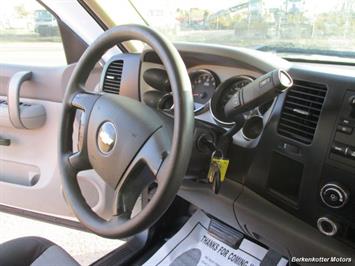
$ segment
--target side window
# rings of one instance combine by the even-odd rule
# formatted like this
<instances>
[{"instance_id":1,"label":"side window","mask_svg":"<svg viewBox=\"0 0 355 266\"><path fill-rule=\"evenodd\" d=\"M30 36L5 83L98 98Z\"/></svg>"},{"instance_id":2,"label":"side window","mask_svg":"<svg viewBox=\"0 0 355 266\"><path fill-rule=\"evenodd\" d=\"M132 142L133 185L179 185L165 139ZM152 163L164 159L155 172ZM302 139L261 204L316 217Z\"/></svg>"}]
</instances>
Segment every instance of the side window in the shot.
<instances>
[{"instance_id":1,"label":"side window","mask_svg":"<svg viewBox=\"0 0 355 266\"><path fill-rule=\"evenodd\" d=\"M57 66L67 64L63 46L56 18L35 0L13 0L11 1L1 1L0 16L0 63L4 63L24 65Z\"/></svg>"}]
</instances>

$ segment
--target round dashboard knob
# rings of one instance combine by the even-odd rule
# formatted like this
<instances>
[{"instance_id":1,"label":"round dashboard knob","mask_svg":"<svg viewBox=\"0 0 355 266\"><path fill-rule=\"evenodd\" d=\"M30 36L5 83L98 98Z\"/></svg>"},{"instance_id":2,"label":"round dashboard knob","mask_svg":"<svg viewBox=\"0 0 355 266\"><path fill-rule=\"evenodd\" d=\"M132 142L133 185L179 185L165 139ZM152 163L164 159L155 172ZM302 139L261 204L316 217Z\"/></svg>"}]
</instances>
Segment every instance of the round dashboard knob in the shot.
<instances>
[{"instance_id":1,"label":"round dashboard knob","mask_svg":"<svg viewBox=\"0 0 355 266\"><path fill-rule=\"evenodd\" d=\"M341 208L347 203L349 198L349 194L348 190L341 185L340 185L336 183L327 183L321 188L320 195L322 202L327 206L331 208Z\"/></svg>"},{"instance_id":2,"label":"round dashboard knob","mask_svg":"<svg viewBox=\"0 0 355 266\"><path fill-rule=\"evenodd\" d=\"M317 226L319 231L323 234L327 236L333 236L337 234L338 230L338 224L331 219L327 217L320 217L317 221Z\"/></svg>"},{"instance_id":3,"label":"round dashboard knob","mask_svg":"<svg viewBox=\"0 0 355 266\"><path fill-rule=\"evenodd\" d=\"M351 107L355 108L355 96L351 96L349 99L349 103L351 106Z\"/></svg>"}]
</instances>

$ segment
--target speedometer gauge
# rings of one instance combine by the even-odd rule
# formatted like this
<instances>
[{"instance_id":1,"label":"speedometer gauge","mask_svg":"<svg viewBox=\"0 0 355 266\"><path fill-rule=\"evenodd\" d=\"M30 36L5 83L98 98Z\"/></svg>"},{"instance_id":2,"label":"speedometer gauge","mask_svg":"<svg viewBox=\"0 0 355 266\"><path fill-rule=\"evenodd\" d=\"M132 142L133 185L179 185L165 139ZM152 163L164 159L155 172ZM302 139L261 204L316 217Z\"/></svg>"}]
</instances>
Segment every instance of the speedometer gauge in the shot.
<instances>
[{"instance_id":1,"label":"speedometer gauge","mask_svg":"<svg viewBox=\"0 0 355 266\"><path fill-rule=\"evenodd\" d=\"M225 105L234 94L239 90L245 86L253 81L253 79L247 76L235 76L225 81L218 87L216 92L211 100L211 112L214 119L219 123L225 126L230 126L234 124L234 122L225 116L224 109Z\"/></svg>"},{"instance_id":2,"label":"speedometer gauge","mask_svg":"<svg viewBox=\"0 0 355 266\"><path fill-rule=\"evenodd\" d=\"M191 82L193 96L194 102L194 109L195 113L202 111L208 104L214 93L219 83L218 77L212 71L206 70L197 70L189 74Z\"/></svg>"}]
</instances>

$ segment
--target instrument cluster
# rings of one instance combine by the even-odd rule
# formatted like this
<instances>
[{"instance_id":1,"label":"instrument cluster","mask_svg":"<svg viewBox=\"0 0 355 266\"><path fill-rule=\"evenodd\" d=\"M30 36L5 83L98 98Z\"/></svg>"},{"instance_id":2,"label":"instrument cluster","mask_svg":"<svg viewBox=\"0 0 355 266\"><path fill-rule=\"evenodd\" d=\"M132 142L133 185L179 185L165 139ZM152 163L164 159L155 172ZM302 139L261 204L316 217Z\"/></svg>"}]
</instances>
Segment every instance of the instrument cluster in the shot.
<instances>
[{"instance_id":1,"label":"instrument cluster","mask_svg":"<svg viewBox=\"0 0 355 266\"><path fill-rule=\"evenodd\" d=\"M237 75L221 82L221 81L217 74L211 70L205 69L189 70L189 76L191 83L194 105L194 111L196 116L209 111L214 121L219 125L225 127L231 127L236 123L230 118L226 117L224 110L225 105L234 94L239 90L253 81L254 77L243 75ZM162 94L157 103L157 108L165 112L173 112L174 106L173 97L169 86L168 77L164 69L149 69L144 74L144 79L147 84L156 89ZM262 116L270 107L273 102L264 104L256 109L243 114L246 119L253 116Z\"/></svg>"}]
</instances>

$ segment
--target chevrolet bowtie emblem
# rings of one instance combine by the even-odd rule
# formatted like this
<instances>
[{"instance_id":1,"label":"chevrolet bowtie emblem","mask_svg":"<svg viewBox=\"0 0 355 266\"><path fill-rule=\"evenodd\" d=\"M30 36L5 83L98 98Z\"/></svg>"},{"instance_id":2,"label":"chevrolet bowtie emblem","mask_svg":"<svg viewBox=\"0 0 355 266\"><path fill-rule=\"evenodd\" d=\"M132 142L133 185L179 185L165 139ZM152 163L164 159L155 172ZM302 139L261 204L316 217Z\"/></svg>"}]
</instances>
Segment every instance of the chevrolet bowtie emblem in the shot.
<instances>
[{"instance_id":1,"label":"chevrolet bowtie emblem","mask_svg":"<svg viewBox=\"0 0 355 266\"><path fill-rule=\"evenodd\" d=\"M104 122L99 129L97 136L97 143L99 150L103 153L108 153L112 150L115 145L117 137L116 129L114 125L110 122Z\"/></svg>"},{"instance_id":2,"label":"chevrolet bowtie emblem","mask_svg":"<svg viewBox=\"0 0 355 266\"><path fill-rule=\"evenodd\" d=\"M100 140L106 145L112 145L114 143L114 139L112 138L111 137L107 132L101 131L100 130L99 136Z\"/></svg>"}]
</instances>

